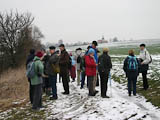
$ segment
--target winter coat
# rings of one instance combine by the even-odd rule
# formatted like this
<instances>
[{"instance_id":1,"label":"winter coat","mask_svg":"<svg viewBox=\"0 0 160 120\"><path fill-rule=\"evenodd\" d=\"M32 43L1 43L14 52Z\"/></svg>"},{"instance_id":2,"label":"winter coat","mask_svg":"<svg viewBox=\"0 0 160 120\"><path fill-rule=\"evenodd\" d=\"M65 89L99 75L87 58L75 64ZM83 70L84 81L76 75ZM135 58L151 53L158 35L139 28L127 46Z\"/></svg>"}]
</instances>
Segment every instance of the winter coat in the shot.
<instances>
[{"instance_id":1,"label":"winter coat","mask_svg":"<svg viewBox=\"0 0 160 120\"><path fill-rule=\"evenodd\" d=\"M29 62L30 64L31 60L32 62L35 56L34 54L29 54L31 55L28 55L26 62L26 66L27 66Z\"/></svg>"},{"instance_id":2,"label":"winter coat","mask_svg":"<svg viewBox=\"0 0 160 120\"><path fill-rule=\"evenodd\" d=\"M147 71L149 68L149 63L151 60L151 58L149 52L145 49L142 51L140 51L139 60L140 63L144 63L142 64L140 64L139 70L139 74L140 73Z\"/></svg>"},{"instance_id":3,"label":"winter coat","mask_svg":"<svg viewBox=\"0 0 160 120\"><path fill-rule=\"evenodd\" d=\"M112 68L112 64L110 56L106 53L104 53L99 57L98 64L98 68L99 72L104 72L107 73L105 72L109 73L110 69Z\"/></svg>"},{"instance_id":4,"label":"winter coat","mask_svg":"<svg viewBox=\"0 0 160 120\"><path fill-rule=\"evenodd\" d=\"M67 51L64 49L62 52L61 50L61 54L59 59L60 73L61 74L68 74L69 72L69 67L70 57Z\"/></svg>"},{"instance_id":5,"label":"winter coat","mask_svg":"<svg viewBox=\"0 0 160 120\"><path fill-rule=\"evenodd\" d=\"M55 76L58 74L54 72L53 68L53 64L59 64L59 55L58 57L57 53L55 53L51 55L48 62L47 67L47 71L48 75Z\"/></svg>"},{"instance_id":6,"label":"winter coat","mask_svg":"<svg viewBox=\"0 0 160 120\"><path fill-rule=\"evenodd\" d=\"M81 60L80 67L81 71L84 72L85 72L85 55L84 55Z\"/></svg>"},{"instance_id":7,"label":"winter coat","mask_svg":"<svg viewBox=\"0 0 160 120\"><path fill-rule=\"evenodd\" d=\"M31 80L31 85L38 85L43 83L42 78L42 76L44 69L43 63L41 61L39 57L35 56L34 60L35 62L35 74L33 78Z\"/></svg>"},{"instance_id":8,"label":"winter coat","mask_svg":"<svg viewBox=\"0 0 160 120\"><path fill-rule=\"evenodd\" d=\"M50 56L49 55L45 55L42 61L43 61L44 69L44 74L47 75L48 75L47 65L48 65L49 60Z\"/></svg>"},{"instance_id":9,"label":"winter coat","mask_svg":"<svg viewBox=\"0 0 160 120\"><path fill-rule=\"evenodd\" d=\"M129 74L132 73L136 73L137 77L138 75L138 73L140 64L138 59L136 58L138 64L137 67L138 67L136 71L131 71L128 69L128 65L129 57L127 57L124 62L123 69L126 74L126 76L127 78Z\"/></svg>"},{"instance_id":10,"label":"winter coat","mask_svg":"<svg viewBox=\"0 0 160 120\"><path fill-rule=\"evenodd\" d=\"M92 57L88 55L85 57L85 61L86 71L85 71L87 76L96 76L96 63L93 57Z\"/></svg>"},{"instance_id":11,"label":"winter coat","mask_svg":"<svg viewBox=\"0 0 160 120\"><path fill-rule=\"evenodd\" d=\"M147 49L142 50L144 51L140 51L140 53L139 58L140 58L142 63L146 64L150 64L149 63L151 60L149 52L148 53Z\"/></svg>"}]
</instances>

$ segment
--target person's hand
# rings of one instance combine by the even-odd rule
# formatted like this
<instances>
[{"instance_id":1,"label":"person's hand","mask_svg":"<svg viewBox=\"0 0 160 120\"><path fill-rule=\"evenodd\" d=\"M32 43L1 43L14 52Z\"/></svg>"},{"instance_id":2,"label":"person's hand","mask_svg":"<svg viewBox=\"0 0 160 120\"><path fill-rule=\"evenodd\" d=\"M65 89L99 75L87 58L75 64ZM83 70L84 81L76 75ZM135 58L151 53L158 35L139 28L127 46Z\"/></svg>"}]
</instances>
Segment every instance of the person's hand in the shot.
<instances>
[{"instance_id":1,"label":"person's hand","mask_svg":"<svg viewBox=\"0 0 160 120\"><path fill-rule=\"evenodd\" d=\"M95 65L98 66L98 64Z\"/></svg>"},{"instance_id":2,"label":"person's hand","mask_svg":"<svg viewBox=\"0 0 160 120\"><path fill-rule=\"evenodd\" d=\"M141 66L142 65L145 63L141 62Z\"/></svg>"}]
</instances>

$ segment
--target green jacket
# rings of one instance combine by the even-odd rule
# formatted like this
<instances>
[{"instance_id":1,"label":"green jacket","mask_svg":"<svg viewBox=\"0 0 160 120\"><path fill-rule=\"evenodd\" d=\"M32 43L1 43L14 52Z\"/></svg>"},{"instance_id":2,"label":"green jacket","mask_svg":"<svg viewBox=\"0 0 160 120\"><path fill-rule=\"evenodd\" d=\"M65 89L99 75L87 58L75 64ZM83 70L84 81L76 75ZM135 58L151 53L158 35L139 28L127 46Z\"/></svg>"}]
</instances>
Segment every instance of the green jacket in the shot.
<instances>
[{"instance_id":1,"label":"green jacket","mask_svg":"<svg viewBox=\"0 0 160 120\"><path fill-rule=\"evenodd\" d=\"M39 57L35 56L34 60L35 62L35 75L31 80L31 85L35 85L42 84L43 83L42 76L44 69L43 63L41 61Z\"/></svg>"}]
</instances>

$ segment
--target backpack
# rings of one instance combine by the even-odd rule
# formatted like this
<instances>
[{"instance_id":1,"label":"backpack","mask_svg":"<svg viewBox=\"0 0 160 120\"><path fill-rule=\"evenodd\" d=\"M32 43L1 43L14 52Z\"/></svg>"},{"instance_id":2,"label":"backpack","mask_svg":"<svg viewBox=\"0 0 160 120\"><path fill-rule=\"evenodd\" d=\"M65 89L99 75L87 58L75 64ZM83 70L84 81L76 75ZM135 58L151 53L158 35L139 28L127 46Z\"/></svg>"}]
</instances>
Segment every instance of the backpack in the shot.
<instances>
[{"instance_id":1,"label":"backpack","mask_svg":"<svg viewBox=\"0 0 160 120\"><path fill-rule=\"evenodd\" d=\"M60 68L58 63L54 64L52 64L53 72L57 74L58 73L60 73Z\"/></svg>"},{"instance_id":2,"label":"backpack","mask_svg":"<svg viewBox=\"0 0 160 120\"><path fill-rule=\"evenodd\" d=\"M77 63L81 63L81 59L80 54L77 58Z\"/></svg>"},{"instance_id":3,"label":"backpack","mask_svg":"<svg viewBox=\"0 0 160 120\"><path fill-rule=\"evenodd\" d=\"M135 56L128 56L128 70L131 71L137 71L138 69L138 64L137 60Z\"/></svg>"},{"instance_id":4,"label":"backpack","mask_svg":"<svg viewBox=\"0 0 160 120\"><path fill-rule=\"evenodd\" d=\"M26 76L31 79L32 78L35 76L35 61L32 61L27 64Z\"/></svg>"}]
</instances>

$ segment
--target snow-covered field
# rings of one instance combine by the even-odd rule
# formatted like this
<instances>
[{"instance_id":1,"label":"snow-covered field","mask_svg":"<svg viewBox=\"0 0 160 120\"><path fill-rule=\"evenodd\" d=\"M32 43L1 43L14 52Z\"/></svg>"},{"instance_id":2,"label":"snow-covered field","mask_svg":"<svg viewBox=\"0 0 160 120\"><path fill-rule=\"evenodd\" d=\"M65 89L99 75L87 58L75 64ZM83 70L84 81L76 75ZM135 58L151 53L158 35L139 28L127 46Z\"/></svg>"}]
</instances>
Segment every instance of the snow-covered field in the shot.
<instances>
[{"instance_id":1,"label":"snow-covered field","mask_svg":"<svg viewBox=\"0 0 160 120\"><path fill-rule=\"evenodd\" d=\"M95 97L88 97L88 92L87 88L81 90L79 87L77 87L75 83L70 83L70 87L71 93L69 96L62 95L61 92L63 92L62 84L58 83L58 89L59 99L55 102L50 102L47 109L53 114L46 118L49 119L56 119L65 120L69 119L76 120L139 120L159 120L160 118L160 110L153 106L152 105L152 104L148 102L147 103L145 98L141 96L132 97L128 97L128 94L125 86L122 86L112 81L112 87L109 86L108 93L108 94L111 98L107 99L101 98L99 94ZM99 86L97 89L99 90Z\"/></svg>"},{"instance_id":2,"label":"snow-covered field","mask_svg":"<svg viewBox=\"0 0 160 120\"><path fill-rule=\"evenodd\" d=\"M58 100L54 101L52 101L48 99L46 99L43 103L45 107L42 111L45 113L41 119L52 120L160 120L160 110L159 108L154 106L149 102L144 97L139 95L130 97L128 95L127 87L126 83L124 84L120 84L112 79L112 83L111 87L109 81L108 89L108 93L109 99L103 98L100 97L100 90L99 86L95 89L99 90L99 92L95 97L89 97L88 94L88 90L86 85L84 89L80 89L80 86L76 87L76 82L70 83L70 95L64 95L60 92L63 92L63 88L62 83L57 83L58 93ZM122 62L126 55L122 55L118 56L116 55L112 55L112 58L116 59L113 62L114 65L112 71L112 75L115 74L118 76L120 76L124 74L122 68L123 62ZM152 55L153 61L150 68L150 74L156 67L156 71L160 73L160 71L158 71L160 67L160 55ZM21 108L19 109L15 109L15 114L20 114L22 109L23 110L24 118L22 119L26 119L26 120L34 118L37 114L35 116L35 113L28 110L25 111L26 108ZM10 114L12 110L13 109L0 113L0 120L13 120L13 114ZM113 43L115 44L111 44L108 46L119 46L123 43ZM133 43L125 42L127 43L122 45L127 45L132 44L133 46ZM149 40L146 44L152 44ZM25 116L34 116L31 118L27 117L27 119ZM134 42L135 45L138 45L140 43ZM155 41L154 44L158 43L160 41ZM99 46L100 47L106 46L104 44ZM156 81L160 78L155 77ZM31 109L31 105L26 105L30 107ZM74 46L73 48L69 48L74 50ZM122 61L119 61L119 57L120 59Z\"/></svg>"}]
</instances>

